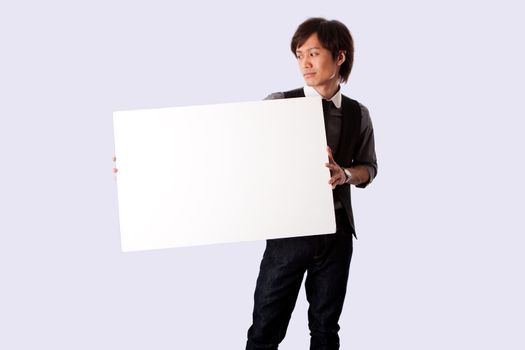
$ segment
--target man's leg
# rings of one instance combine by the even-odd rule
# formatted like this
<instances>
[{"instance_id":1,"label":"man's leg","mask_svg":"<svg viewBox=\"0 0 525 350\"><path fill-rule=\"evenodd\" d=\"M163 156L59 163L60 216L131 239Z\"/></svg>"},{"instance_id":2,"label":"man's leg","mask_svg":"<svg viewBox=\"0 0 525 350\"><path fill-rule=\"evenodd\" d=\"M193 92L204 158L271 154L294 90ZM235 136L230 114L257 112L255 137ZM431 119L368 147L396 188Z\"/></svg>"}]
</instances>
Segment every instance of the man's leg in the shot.
<instances>
[{"instance_id":1,"label":"man's leg","mask_svg":"<svg viewBox=\"0 0 525 350\"><path fill-rule=\"evenodd\" d=\"M261 264L254 297L253 323L248 332L247 350L264 349L276 349L285 336L292 312L294 308L307 264L307 257L312 249L312 237L298 237L281 239L268 240Z\"/></svg>"},{"instance_id":2,"label":"man's leg","mask_svg":"<svg viewBox=\"0 0 525 350\"><path fill-rule=\"evenodd\" d=\"M337 213L336 218L338 230L336 234L326 236L325 250L308 270L305 286L307 298L310 304L308 314L311 339L310 350L332 350L339 349L338 322L343 306L345 297L352 251L352 238L346 214Z\"/></svg>"}]
</instances>

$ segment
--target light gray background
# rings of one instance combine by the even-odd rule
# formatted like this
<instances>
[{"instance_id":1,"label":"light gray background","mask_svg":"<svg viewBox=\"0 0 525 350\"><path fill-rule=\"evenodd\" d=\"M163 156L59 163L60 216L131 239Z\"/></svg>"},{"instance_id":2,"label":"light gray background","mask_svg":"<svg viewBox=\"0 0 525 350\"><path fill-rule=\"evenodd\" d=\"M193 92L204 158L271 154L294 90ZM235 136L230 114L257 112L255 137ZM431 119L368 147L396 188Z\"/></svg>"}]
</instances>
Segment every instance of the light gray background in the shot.
<instances>
[{"instance_id":1,"label":"light gray background","mask_svg":"<svg viewBox=\"0 0 525 350\"><path fill-rule=\"evenodd\" d=\"M287 44L297 25L307 17L320 15L341 20L349 26L356 40L355 69L343 91L369 107L375 126L380 172L370 189L353 191L359 237L352 265L348 297L341 320L343 349L523 349L525 317L523 197L523 98L524 84L523 9L518 1L396 1L285 2L272 0L258 3L239 1L206 2L52 1L4 1L0 6L0 157L2 164L0 175L0 349L242 349L251 317L253 292L264 241L124 254L120 252L115 184L111 173L113 148L112 112L116 110L258 100L271 92L298 87L303 83ZM302 291L282 349L306 349L308 342L306 304Z\"/></svg>"}]
</instances>

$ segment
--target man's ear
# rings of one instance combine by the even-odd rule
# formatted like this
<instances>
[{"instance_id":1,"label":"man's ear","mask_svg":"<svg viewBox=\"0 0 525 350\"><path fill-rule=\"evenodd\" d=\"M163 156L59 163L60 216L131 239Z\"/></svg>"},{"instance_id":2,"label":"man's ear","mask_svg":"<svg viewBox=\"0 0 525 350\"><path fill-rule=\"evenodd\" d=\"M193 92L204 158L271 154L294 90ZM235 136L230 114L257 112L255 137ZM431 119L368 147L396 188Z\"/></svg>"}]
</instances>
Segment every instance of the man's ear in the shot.
<instances>
[{"instance_id":1,"label":"man's ear","mask_svg":"<svg viewBox=\"0 0 525 350\"><path fill-rule=\"evenodd\" d=\"M346 52L342 50L340 50L338 55L337 58L336 63L339 67L340 66L345 62L346 58Z\"/></svg>"}]
</instances>

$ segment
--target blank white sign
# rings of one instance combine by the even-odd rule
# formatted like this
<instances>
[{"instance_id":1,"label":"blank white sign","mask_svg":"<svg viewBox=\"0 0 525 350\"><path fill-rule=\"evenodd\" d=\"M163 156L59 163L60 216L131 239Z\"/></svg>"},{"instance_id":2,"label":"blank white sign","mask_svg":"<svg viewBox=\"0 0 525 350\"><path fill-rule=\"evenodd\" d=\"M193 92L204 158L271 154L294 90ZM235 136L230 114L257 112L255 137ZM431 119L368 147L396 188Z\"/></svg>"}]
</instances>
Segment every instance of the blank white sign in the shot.
<instances>
[{"instance_id":1,"label":"blank white sign","mask_svg":"<svg viewBox=\"0 0 525 350\"><path fill-rule=\"evenodd\" d=\"M335 232L335 221L329 169L323 165L328 161L321 99L317 97L300 98L198 106L125 111L114 112L115 152L119 171L117 182L122 251L133 251L218 243L256 240L331 233Z\"/></svg>"}]
</instances>

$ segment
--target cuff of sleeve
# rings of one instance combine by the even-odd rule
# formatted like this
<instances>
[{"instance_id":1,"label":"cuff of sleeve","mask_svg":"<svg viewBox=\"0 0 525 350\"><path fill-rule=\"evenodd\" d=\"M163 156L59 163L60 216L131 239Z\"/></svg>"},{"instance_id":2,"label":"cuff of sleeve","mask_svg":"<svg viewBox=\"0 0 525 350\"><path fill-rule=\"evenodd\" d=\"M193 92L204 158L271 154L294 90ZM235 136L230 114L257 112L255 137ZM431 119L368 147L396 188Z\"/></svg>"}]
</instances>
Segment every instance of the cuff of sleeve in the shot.
<instances>
[{"instance_id":1,"label":"cuff of sleeve","mask_svg":"<svg viewBox=\"0 0 525 350\"><path fill-rule=\"evenodd\" d=\"M364 182L358 185L355 186L359 188L364 188L368 186L368 185L372 183L375 177L375 170L372 166L368 166L368 164L366 167L368 171L369 177L368 181L366 182Z\"/></svg>"}]
</instances>

